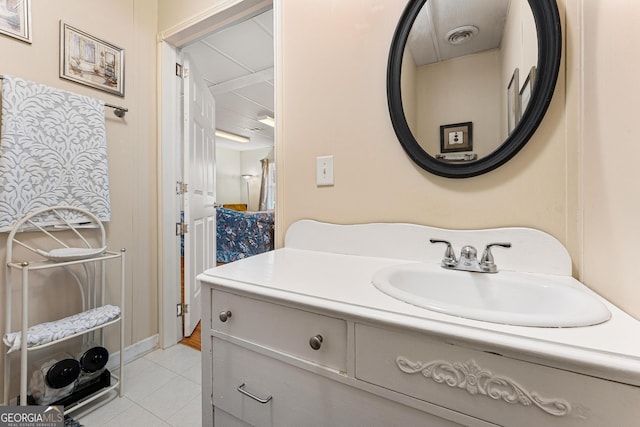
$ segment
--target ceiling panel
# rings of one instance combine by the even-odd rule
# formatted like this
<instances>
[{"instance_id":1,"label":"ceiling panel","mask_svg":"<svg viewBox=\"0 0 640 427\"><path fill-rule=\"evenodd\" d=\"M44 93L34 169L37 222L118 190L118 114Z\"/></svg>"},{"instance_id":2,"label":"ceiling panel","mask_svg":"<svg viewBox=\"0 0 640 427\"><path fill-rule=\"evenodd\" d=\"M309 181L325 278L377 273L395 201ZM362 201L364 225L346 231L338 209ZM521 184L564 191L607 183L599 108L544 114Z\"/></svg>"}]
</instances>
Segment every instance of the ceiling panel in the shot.
<instances>
[{"instance_id":1,"label":"ceiling panel","mask_svg":"<svg viewBox=\"0 0 640 427\"><path fill-rule=\"evenodd\" d=\"M272 128L257 121L262 115L274 115L274 80L273 71L274 61L273 38L273 14L271 10L248 20L210 35L184 48L182 52L187 52L206 81L216 101L216 128L251 138L251 143L237 143L218 138L218 143L222 146L239 150L244 150L273 146L274 132Z\"/></svg>"},{"instance_id":2,"label":"ceiling panel","mask_svg":"<svg viewBox=\"0 0 640 427\"><path fill-rule=\"evenodd\" d=\"M209 46L241 65L249 72L259 71L273 66L273 37L263 29L264 28L253 20L249 20L228 28L212 35L202 40L202 43Z\"/></svg>"},{"instance_id":3,"label":"ceiling panel","mask_svg":"<svg viewBox=\"0 0 640 427\"><path fill-rule=\"evenodd\" d=\"M271 9L257 16L253 19L257 24L263 27L264 31L268 33L273 40L273 25L274 19L273 14L273 10Z\"/></svg>"},{"instance_id":4,"label":"ceiling panel","mask_svg":"<svg viewBox=\"0 0 640 427\"><path fill-rule=\"evenodd\" d=\"M235 93L245 98L250 100L263 109L263 114L273 115L274 105L274 99L273 95L274 91L274 86L268 82L260 83L236 90Z\"/></svg>"},{"instance_id":5,"label":"ceiling panel","mask_svg":"<svg viewBox=\"0 0 640 427\"><path fill-rule=\"evenodd\" d=\"M220 108L224 108L230 111L232 111L241 116L248 118L257 119L259 115L272 114L270 111L265 111L265 107L245 97L233 92L221 94L216 97L216 103Z\"/></svg>"},{"instance_id":6,"label":"ceiling panel","mask_svg":"<svg viewBox=\"0 0 640 427\"><path fill-rule=\"evenodd\" d=\"M200 73L209 85L215 84L236 78L247 74L247 70L240 66L209 47L201 43L200 42L183 49L183 53L187 53L196 66Z\"/></svg>"},{"instance_id":7,"label":"ceiling panel","mask_svg":"<svg viewBox=\"0 0 640 427\"><path fill-rule=\"evenodd\" d=\"M479 1L457 0L430 0L420 12L409 36L408 45L411 50L416 66L424 65L474 53L500 48L504 27L510 4L510 0L485 0ZM447 42L447 34L452 30L465 26L474 26L479 30L477 34L464 43L456 45Z\"/></svg>"}]
</instances>

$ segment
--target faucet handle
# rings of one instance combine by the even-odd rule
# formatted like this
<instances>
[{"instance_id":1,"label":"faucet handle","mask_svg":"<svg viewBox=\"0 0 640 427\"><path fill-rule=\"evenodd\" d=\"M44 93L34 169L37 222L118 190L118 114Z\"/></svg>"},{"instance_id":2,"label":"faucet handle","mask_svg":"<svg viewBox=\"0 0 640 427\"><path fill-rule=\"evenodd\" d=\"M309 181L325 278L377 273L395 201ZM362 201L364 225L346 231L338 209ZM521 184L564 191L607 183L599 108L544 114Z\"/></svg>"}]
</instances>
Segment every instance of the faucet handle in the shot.
<instances>
[{"instance_id":1,"label":"faucet handle","mask_svg":"<svg viewBox=\"0 0 640 427\"><path fill-rule=\"evenodd\" d=\"M485 249L481 258L480 265L485 271L492 272L497 272L497 268L494 262L494 258L491 251L491 246L498 246L506 248L510 248L512 243L506 242L499 242L497 243L491 243L487 245Z\"/></svg>"},{"instance_id":2,"label":"faucet handle","mask_svg":"<svg viewBox=\"0 0 640 427\"><path fill-rule=\"evenodd\" d=\"M451 244L449 241L436 239L430 239L430 243L442 243L447 245L445 252L444 257L442 261L443 266L451 267L455 266L456 262L457 262L455 254Z\"/></svg>"}]
</instances>

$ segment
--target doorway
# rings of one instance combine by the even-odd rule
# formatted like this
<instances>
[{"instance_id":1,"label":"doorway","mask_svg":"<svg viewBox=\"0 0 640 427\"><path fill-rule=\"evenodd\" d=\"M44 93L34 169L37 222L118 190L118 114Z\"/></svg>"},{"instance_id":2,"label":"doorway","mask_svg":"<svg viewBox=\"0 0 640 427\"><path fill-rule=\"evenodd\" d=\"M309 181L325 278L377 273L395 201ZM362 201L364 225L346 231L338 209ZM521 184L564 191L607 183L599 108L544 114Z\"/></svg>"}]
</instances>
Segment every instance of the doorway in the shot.
<instances>
[{"instance_id":1,"label":"doorway","mask_svg":"<svg viewBox=\"0 0 640 427\"><path fill-rule=\"evenodd\" d=\"M181 141L181 132L175 129L182 127L183 111L178 101L181 91L181 82L175 75L184 54L188 53L191 62L195 63L216 101L216 129L222 133L216 132L216 204L229 203L245 203L250 210L259 210L258 198L261 169L260 159L273 159L274 128L257 120L275 116L275 83L273 43L274 31L272 5L270 1L259 2L246 0L211 15L208 35L189 38L189 28L163 38L160 49L162 72L161 84L162 96L161 120L162 126L161 164L162 220L161 240L162 248L160 264L162 281L160 316L160 342L163 349L179 342L183 337L182 318L175 313L182 307L180 287L175 283L181 283L179 263L181 256L179 237L172 236L182 211L181 196L176 197L176 185L182 174L176 143ZM261 54L243 52L233 53L233 46L254 47ZM269 45L269 65L263 67L265 43ZM202 23L192 25L199 28L197 34L203 34ZM234 140L233 135L246 138L244 142ZM261 39L250 43L249 39L257 35Z\"/></svg>"}]
</instances>

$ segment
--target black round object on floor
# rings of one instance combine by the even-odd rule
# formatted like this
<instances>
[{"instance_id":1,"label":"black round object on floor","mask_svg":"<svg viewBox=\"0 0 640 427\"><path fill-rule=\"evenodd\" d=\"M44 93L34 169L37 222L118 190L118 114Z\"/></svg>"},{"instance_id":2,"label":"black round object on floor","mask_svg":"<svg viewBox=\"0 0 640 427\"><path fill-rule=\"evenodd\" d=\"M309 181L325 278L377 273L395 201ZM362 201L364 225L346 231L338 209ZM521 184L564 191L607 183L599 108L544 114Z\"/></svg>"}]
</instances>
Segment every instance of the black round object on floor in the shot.
<instances>
[{"instance_id":1,"label":"black round object on floor","mask_svg":"<svg viewBox=\"0 0 640 427\"><path fill-rule=\"evenodd\" d=\"M52 365L47 371L46 376L46 382L48 386L54 389L59 389L67 386L74 382L78 377L80 373L80 365L77 360L69 358L61 360Z\"/></svg>"},{"instance_id":2,"label":"black round object on floor","mask_svg":"<svg viewBox=\"0 0 640 427\"><path fill-rule=\"evenodd\" d=\"M80 364L82 371L91 373L92 372L96 372L104 368L108 361L109 357L109 353L107 349L103 347L97 346L89 349L81 356L80 360Z\"/></svg>"}]
</instances>

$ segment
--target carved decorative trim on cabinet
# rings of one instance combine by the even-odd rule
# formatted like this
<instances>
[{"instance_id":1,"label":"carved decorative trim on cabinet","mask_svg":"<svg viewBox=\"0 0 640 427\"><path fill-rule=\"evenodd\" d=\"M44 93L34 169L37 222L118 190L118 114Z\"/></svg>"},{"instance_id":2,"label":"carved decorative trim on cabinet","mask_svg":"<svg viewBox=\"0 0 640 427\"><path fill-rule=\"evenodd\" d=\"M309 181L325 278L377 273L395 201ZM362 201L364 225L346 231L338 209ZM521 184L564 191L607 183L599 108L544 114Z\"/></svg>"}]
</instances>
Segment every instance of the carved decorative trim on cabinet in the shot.
<instances>
[{"instance_id":1,"label":"carved decorative trim on cabinet","mask_svg":"<svg viewBox=\"0 0 640 427\"><path fill-rule=\"evenodd\" d=\"M438 360L424 363L419 361L414 362L403 356L398 356L395 362L402 372L409 374L421 373L425 378L431 379L437 383L443 383L451 387L463 389L473 395L479 394L497 400L502 400L508 403L520 404L525 406L534 405L546 413L556 416L565 416L571 412L571 405L563 399L550 399L541 397L535 392L529 392L510 378L494 374L487 370L481 369L473 359L465 363L457 362L452 363L442 360Z\"/></svg>"}]
</instances>

